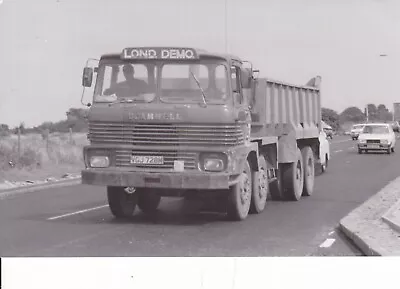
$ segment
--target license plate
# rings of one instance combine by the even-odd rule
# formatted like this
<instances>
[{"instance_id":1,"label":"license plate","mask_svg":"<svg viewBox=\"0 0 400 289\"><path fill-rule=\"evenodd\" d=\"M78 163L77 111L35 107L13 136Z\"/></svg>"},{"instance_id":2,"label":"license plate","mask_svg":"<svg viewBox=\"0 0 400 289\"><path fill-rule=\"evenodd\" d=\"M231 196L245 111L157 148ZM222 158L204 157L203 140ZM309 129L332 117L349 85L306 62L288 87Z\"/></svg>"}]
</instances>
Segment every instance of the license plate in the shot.
<instances>
[{"instance_id":1,"label":"license plate","mask_svg":"<svg viewBox=\"0 0 400 289\"><path fill-rule=\"evenodd\" d=\"M131 164L139 164L154 165L164 164L163 156L131 156Z\"/></svg>"},{"instance_id":2,"label":"license plate","mask_svg":"<svg viewBox=\"0 0 400 289\"><path fill-rule=\"evenodd\" d=\"M370 144L369 147L372 148L379 148L380 146L376 144Z\"/></svg>"}]
</instances>

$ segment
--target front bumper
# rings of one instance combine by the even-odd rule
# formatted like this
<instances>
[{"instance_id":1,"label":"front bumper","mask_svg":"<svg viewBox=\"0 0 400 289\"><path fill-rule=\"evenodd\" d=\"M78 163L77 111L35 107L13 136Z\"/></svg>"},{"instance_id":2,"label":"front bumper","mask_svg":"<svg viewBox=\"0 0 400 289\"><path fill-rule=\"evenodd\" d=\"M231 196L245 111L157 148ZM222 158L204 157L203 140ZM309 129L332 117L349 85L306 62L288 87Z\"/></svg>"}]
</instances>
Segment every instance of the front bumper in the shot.
<instances>
[{"instance_id":1,"label":"front bumper","mask_svg":"<svg viewBox=\"0 0 400 289\"><path fill-rule=\"evenodd\" d=\"M391 146L391 144L376 144L370 143L372 144L366 143L364 144L358 144L358 148L360 149L373 150L386 150L390 148Z\"/></svg>"},{"instance_id":2,"label":"front bumper","mask_svg":"<svg viewBox=\"0 0 400 289\"><path fill-rule=\"evenodd\" d=\"M111 186L134 187L138 188L142 187L151 188L191 189L226 189L235 183L235 179L230 177L230 174L226 173L214 173L192 172L144 172L124 171L105 169L85 169L81 171L82 180L82 184L105 186Z\"/></svg>"}]
</instances>

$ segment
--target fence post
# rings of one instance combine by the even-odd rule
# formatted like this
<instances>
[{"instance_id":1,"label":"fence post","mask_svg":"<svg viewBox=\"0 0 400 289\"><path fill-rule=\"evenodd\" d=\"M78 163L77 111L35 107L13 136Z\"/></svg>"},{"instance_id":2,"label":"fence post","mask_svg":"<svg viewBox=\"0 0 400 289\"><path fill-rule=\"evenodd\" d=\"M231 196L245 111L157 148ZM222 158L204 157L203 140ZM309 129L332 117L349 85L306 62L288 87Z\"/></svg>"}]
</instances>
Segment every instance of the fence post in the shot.
<instances>
[{"instance_id":1,"label":"fence post","mask_svg":"<svg viewBox=\"0 0 400 289\"><path fill-rule=\"evenodd\" d=\"M21 131L19 127L18 129L18 163L20 163L21 153Z\"/></svg>"}]
</instances>

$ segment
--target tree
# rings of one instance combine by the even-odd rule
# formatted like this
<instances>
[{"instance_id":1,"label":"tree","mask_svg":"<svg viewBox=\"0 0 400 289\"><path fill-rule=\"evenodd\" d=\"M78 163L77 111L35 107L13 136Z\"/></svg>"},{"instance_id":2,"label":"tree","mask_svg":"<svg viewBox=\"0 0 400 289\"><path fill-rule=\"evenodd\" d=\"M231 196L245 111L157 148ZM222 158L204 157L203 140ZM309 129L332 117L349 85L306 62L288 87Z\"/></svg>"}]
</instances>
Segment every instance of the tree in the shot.
<instances>
[{"instance_id":1,"label":"tree","mask_svg":"<svg viewBox=\"0 0 400 289\"><path fill-rule=\"evenodd\" d=\"M321 110L322 120L324 121L329 125L335 130L337 130L339 127L339 116L337 112L331 109L327 108L322 108Z\"/></svg>"},{"instance_id":2,"label":"tree","mask_svg":"<svg viewBox=\"0 0 400 289\"><path fill-rule=\"evenodd\" d=\"M339 118L340 118L340 122L352 122L356 123L359 122L363 122L365 119L365 114L357 107L354 106L346 108L340 115Z\"/></svg>"}]
</instances>

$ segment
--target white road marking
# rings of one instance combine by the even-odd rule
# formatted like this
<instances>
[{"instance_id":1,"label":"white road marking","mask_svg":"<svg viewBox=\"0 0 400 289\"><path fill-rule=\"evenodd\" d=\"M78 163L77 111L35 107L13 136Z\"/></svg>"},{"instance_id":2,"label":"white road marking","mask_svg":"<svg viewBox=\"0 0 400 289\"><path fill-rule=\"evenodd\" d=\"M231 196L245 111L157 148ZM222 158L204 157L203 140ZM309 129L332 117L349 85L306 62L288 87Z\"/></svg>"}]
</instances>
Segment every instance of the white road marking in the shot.
<instances>
[{"instance_id":1,"label":"white road marking","mask_svg":"<svg viewBox=\"0 0 400 289\"><path fill-rule=\"evenodd\" d=\"M335 151L333 152L335 153L344 151L342 150L337 150Z\"/></svg>"},{"instance_id":2,"label":"white road marking","mask_svg":"<svg viewBox=\"0 0 400 289\"><path fill-rule=\"evenodd\" d=\"M108 207L108 205L102 205L104 206L100 206L79 211L66 214L62 215L49 218L46 220L53 220L74 215L87 212L90 211L91 211L103 208Z\"/></svg>"},{"instance_id":3,"label":"white road marking","mask_svg":"<svg viewBox=\"0 0 400 289\"><path fill-rule=\"evenodd\" d=\"M326 239L319 247L322 248L329 248L335 241L335 239L331 238Z\"/></svg>"},{"instance_id":4,"label":"white road marking","mask_svg":"<svg viewBox=\"0 0 400 289\"><path fill-rule=\"evenodd\" d=\"M335 233L335 231L331 231L328 235L330 236L331 235Z\"/></svg>"}]
</instances>

